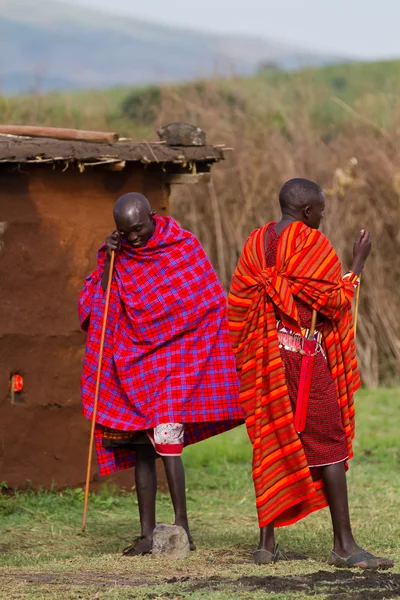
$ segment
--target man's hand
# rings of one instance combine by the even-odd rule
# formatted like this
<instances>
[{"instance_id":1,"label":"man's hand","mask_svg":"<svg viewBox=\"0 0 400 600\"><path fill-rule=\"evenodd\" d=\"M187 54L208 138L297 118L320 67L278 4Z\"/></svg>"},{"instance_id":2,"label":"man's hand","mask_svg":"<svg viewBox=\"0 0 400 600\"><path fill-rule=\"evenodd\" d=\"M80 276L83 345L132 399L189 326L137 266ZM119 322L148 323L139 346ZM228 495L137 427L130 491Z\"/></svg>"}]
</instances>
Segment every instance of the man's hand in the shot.
<instances>
[{"instance_id":1,"label":"man's hand","mask_svg":"<svg viewBox=\"0 0 400 600\"><path fill-rule=\"evenodd\" d=\"M358 234L353 248L353 261L352 270L355 274L360 275L364 267L371 250L371 238L370 233L366 230L362 229Z\"/></svg>"},{"instance_id":2,"label":"man's hand","mask_svg":"<svg viewBox=\"0 0 400 600\"><path fill-rule=\"evenodd\" d=\"M113 250L116 254L120 250L121 244L121 240L119 231L115 231L106 238L106 259L102 277L102 287L106 291L108 282L110 268L111 256Z\"/></svg>"},{"instance_id":3,"label":"man's hand","mask_svg":"<svg viewBox=\"0 0 400 600\"><path fill-rule=\"evenodd\" d=\"M121 245L121 240L120 235L118 231L114 231L113 233L106 238L106 248L107 256L110 257L113 250L116 254L120 249Z\"/></svg>"}]
</instances>

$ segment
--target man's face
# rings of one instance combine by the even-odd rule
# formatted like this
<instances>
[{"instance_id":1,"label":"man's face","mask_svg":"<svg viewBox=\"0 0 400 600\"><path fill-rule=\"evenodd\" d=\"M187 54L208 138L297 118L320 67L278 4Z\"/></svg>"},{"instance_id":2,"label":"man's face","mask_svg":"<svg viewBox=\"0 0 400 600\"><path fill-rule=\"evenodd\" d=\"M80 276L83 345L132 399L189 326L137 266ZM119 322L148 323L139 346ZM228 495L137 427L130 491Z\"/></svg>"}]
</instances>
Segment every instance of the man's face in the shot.
<instances>
[{"instance_id":1,"label":"man's face","mask_svg":"<svg viewBox=\"0 0 400 600\"><path fill-rule=\"evenodd\" d=\"M304 223L313 229L319 229L322 220L324 215L325 205L325 199L323 194L319 194L321 195L317 198L304 209Z\"/></svg>"},{"instance_id":2,"label":"man's face","mask_svg":"<svg viewBox=\"0 0 400 600\"><path fill-rule=\"evenodd\" d=\"M136 248L144 247L148 242L154 232L153 211L149 212L145 207L135 207L125 215L117 220L116 223L117 228L122 238Z\"/></svg>"}]
</instances>

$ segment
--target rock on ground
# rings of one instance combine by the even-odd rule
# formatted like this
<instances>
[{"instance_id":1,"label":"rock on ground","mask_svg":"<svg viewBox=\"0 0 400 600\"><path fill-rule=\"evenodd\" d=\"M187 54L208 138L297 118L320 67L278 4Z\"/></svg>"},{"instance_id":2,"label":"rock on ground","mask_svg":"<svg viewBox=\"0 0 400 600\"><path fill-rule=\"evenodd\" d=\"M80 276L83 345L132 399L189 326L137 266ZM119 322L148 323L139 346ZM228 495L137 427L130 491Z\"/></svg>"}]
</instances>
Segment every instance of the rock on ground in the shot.
<instances>
[{"instance_id":1,"label":"rock on ground","mask_svg":"<svg viewBox=\"0 0 400 600\"><path fill-rule=\"evenodd\" d=\"M164 556L173 559L183 559L188 557L190 550L188 537L186 531L181 526L172 525L158 524L155 529L153 535L153 541L152 556Z\"/></svg>"}]
</instances>

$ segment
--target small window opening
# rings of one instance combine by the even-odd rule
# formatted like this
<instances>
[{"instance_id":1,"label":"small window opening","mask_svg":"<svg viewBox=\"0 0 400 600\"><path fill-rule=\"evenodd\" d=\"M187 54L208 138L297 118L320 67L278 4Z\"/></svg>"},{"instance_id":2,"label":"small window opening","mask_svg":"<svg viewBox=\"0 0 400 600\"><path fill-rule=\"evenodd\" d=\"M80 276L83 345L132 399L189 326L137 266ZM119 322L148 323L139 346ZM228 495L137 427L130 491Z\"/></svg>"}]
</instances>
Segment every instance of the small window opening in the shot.
<instances>
[{"instance_id":1,"label":"small window opening","mask_svg":"<svg viewBox=\"0 0 400 600\"><path fill-rule=\"evenodd\" d=\"M9 386L9 397L11 401L11 404L19 404L24 403L23 392L24 384L23 377L20 371L15 370L10 373Z\"/></svg>"}]
</instances>

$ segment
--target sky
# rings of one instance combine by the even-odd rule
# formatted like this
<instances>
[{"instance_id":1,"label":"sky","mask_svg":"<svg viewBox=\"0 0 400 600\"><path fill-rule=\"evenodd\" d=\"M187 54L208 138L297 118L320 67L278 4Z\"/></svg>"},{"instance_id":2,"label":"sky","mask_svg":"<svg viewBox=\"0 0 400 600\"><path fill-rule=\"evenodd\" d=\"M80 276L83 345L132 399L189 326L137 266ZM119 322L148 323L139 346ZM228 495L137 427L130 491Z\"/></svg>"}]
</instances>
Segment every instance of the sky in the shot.
<instances>
[{"instance_id":1,"label":"sky","mask_svg":"<svg viewBox=\"0 0 400 600\"><path fill-rule=\"evenodd\" d=\"M399 33L400 13L400 0L203 0L196 2L188 0L63 0L79 4L110 11L116 14L125 14L153 21L220 33L239 33L289 42L310 49L325 51L367 59L400 57L400 37Z\"/></svg>"}]
</instances>

